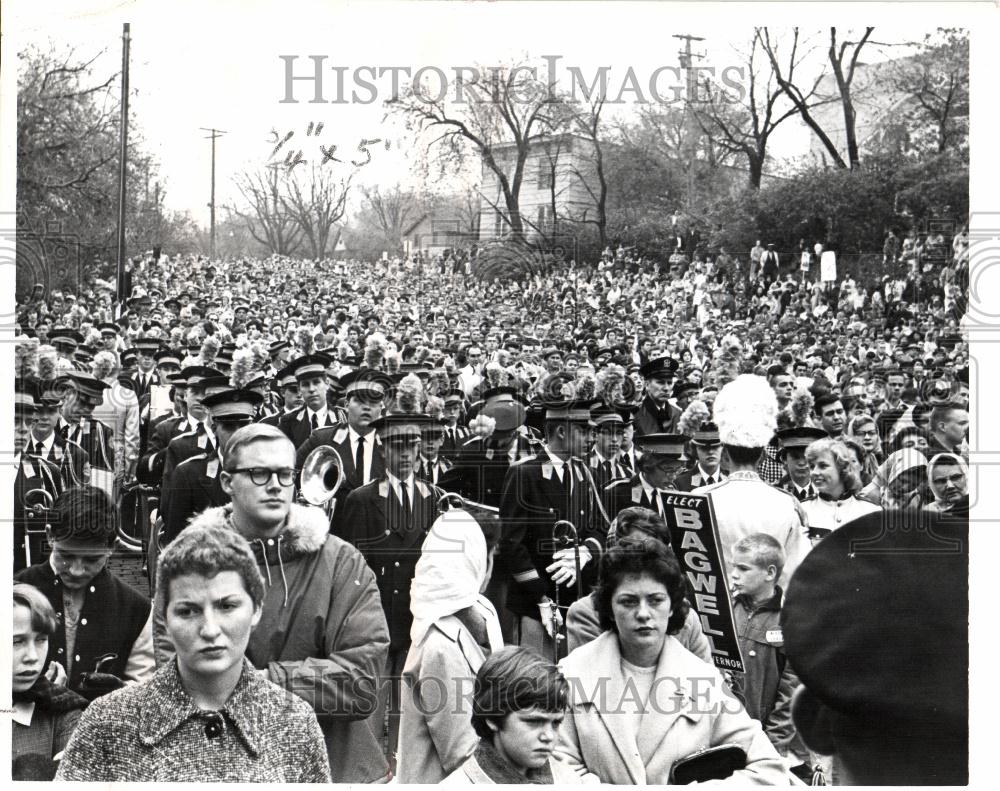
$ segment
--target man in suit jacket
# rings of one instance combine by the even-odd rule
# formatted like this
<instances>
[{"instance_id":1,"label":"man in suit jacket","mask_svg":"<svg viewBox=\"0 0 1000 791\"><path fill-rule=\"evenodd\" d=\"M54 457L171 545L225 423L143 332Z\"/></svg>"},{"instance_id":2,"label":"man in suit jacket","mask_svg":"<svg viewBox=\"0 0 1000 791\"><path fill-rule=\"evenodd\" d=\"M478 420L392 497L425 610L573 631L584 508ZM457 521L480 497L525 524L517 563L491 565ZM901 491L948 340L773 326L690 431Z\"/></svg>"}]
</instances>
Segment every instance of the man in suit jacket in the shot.
<instances>
[{"instance_id":1,"label":"man in suit jacket","mask_svg":"<svg viewBox=\"0 0 1000 791\"><path fill-rule=\"evenodd\" d=\"M674 479L673 488L679 491L689 492L698 487L712 484L726 478L721 468L721 445L717 427L714 423L706 422L696 431L690 442L694 452L695 463L683 471Z\"/></svg>"},{"instance_id":2,"label":"man in suit jacket","mask_svg":"<svg viewBox=\"0 0 1000 791\"><path fill-rule=\"evenodd\" d=\"M336 450L341 459L344 481L337 493L333 519L334 533L339 534L337 530L338 511L351 491L381 477L385 470L382 445L371 423L381 415L383 400L391 383L386 375L370 369L360 369L344 375L341 380L346 392L347 423L319 429L308 437L298 449L296 456L296 468L300 471L311 451L322 446L329 446Z\"/></svg>"},{"instance_id":3,"label":"man in suit jacket","mask_svg":"<svg viewBox=\"0 0 1000 791\"><path fill-rule=\"evenodd\" d=\"M22 380L16 380L15 385L15 407L14 462L17 468L14 487L14 567L17 572L39 558L42 547L42 536L46 520L44 514L37 515L26 506L36 504L47 505L43 498L37 502L34 497L26 504L25 495L33 490L40 489L48 493L54 502L63 489L59 466L40 455L32 434L31 426L37 411L37 401L32 388L22 384Z\"/></svg>"},{"instance_id":4,"label":"man in suit jacket","mask_svg":"<svg viewBox=\"0 0 1000 791\"><path fill-rule=\"evenodd\" d=\"M108 388L107 384L83 372L74 371L67 373L67 385L63 393L60 409L59 431L63 438L80 446L86 454L90 469L90 483L98 485L110 495L114 496L115 457L112 443L113 433L109 427L92 417L93 411L103 401L103 391Z\"/></svg>"},{"instance_id":5,"label":"man in suit jacket","mask_svg":"<svg viewBox=\"0 0 1000 791\"><path fill-rule=\"evenodd\" d=\"M683 449L687 439L684 435L658 433L635 438L641 454L637 460L637 472L635 476L614 481L604 489L604 499L611 504L607 512L613 520L624 507L645 507L665 517L664 496L678 493L674 486L675 479L687 464Z\"/></svg>"},{"instance_id":6,"label":"man in suit jacket","mask_svg":"<svg viewBox=\"0 0 1000 791\"><path fill-rule=\"evenodd\" d=\"M208 508L226 504L231 500L221 487L221 473L225 459L223 450L230 437L240 428L253 422L253 416L262 399L259 393L247 390L231 389L208 396L202 402L209 414L217 444L212 454L206 451L190 457L178 464L169 481L164 487L160 510L164 523L161 542L164 546L171 541L185 528L192 517Z\"/></svg>"},{"instance_id":7,"label":"man in suit jacket","mask_svg":"<svg viewBox=\"0 0 1000 791\"><path fill-rule=\"evenodd\" d=\"M439 480L439 485L444 489L476 503L499 509L504 481L510 466L534 456L535 448L522 432L526 413L526 405L515 389L510 387L500 387L484 392L480 413L494 419L495 425L494 432L485 438L473 437L466 440L455 459L454 464ZM509 576L500 566L495 566L484 594L491 602L498 613L505 642L513 642L514 618L506 606Z\"/></svg>"},{"instance_id":8,"label":"man in suit jacket","mask_svg":"<svg viewBox=\"0 0 1000 791\"><path fill-rule=\"evenodd\" d=\"M390 635L390 646L379 694L379 711L384 712L388 704L390 713L388 757L392 765L399 728L399 681L410 644L410 628L413 620L410 608L410 589L423 540L438 515L438 501L443 491L414 475L419 464L422 430L434 423L427 415L400 413L387 415L373 422L373 427L379 434L385 454L385 474L379 478L352 491L345 500L338 535L359 549L375 575ZM375 722L382 722L382 718L376 715Z\"/></svg>"},{"instance_id":9,"label":"man in suit jacket","mask_svg":"<svg viewBox=\"0 0 1000 791\"><path fill-rule=\"evenodd\" d=\"M150 390L152 385L161 384L161 374L156 370L157 362L156 356L160 346L160 342L158 338L142 337L135 340L133 345L137 353L138 370L129 377L133 383L135 392L141 403L148 404Z\"/></svg>"},{"instance_id":10,"label":"man in suit jacket","mask_svg":"<svg viewBox=\"0 0 1000 791\"><path fill-rule=\"evenodd\" d=\"M596 429L596 437L593 449L588 458L587 462L598 492L604 493L606 488L611 481L629 477L620 460L620 456L626 421L626 416L611 406L605 404L593 411L593 419ZM609 510L609 502L602 500L605 510Z\"/></svg>"},{"instance_id":11,"label":"man in suit jacket","mask_svg":"<svg viewBox=\"0 0 1000 791\"><path fill-rule=\"evenodd\" d=\"M819 428L805 427L796 427L778 431L775 438L780 442L779 458L785 466L786 473L777 486L795 497L800 502L816 497L817 493L811 480L810 467L805 457L805 449L814 441L827 437L827 432Z\"/></svg>"},{"instance_id":12,"label":"man in suit jacket","mask_svg":"<svg viewBox=\"0 0 1000 791\"><path fill-rule=\"evenodd\" d=\"M422 427L422 441L418 466L418 472L421 478L435 485L439 485L441 479L452 466L450 461L441 456L440 450L445 438L444 427L441 420L433 420Z\"/></svg>"},{"instance_id":13,"label":"man in suit jacket","mask_svg":"<svg viewBox=\"0 0 1000 791\"><path fill-rule=\"evenodd\" d=\"M553 651L552 623L543 626L541 605L558 598L560 606L567 607L578 598L573 548L555 548L553 529L556 521L571 521L577 531L584 594L588 593L595 578L597 562L604 546L608 525L602 518L599 497L583 467L591 439L590 402L575 401L546 408L546 440L538 456L511 466L506 477L500 503L503 536L500 542L498 564L512 579L506 602L516 619L516 641L548 657Z\"/></svg>"},{"instance_id":14,"label":"man in suit jacket","mask_svg":"<svg viewBox=\"0 0 1000 791\"><path fill-rule=\"evenodd\" d=\"M78 444L65 438L61 432L56 430L60 425L60 398L48 393L35 397L35 409L33 422L27 444L29 455L37 456L55 465L58 470L62 488L83 485L89 481L90 473L90 464L86 451Z\"/></svg>"},{"instance_id":15,"label":"man in suit jacket","mask_svg":"<svg viewBox=\"0 0 1000 791\"><path fill-rule=\"evenodd\" d=\"M295 376L304 403L302 407L295 412L280 419L278 426L292 441L296 448L302 447L313 431L337 425L336 415L328 408L327 397L328 384L325 371L330 359L324 355L316 354L298 358L289 365Z\"/></svg>"},{"instance_id":16,"label":"man in suit jacket","mask_svg":"<svg viewBox=\"0 0 1000 791\"><path fill-rule=\"evenodd\" d=\"M650 361L639 369L644 379L646 392L635 419L636 433L641 435L676 432L681 411L668 401L672 391L673 380L679 365L677 361L668 357L661 357Z\"/></svg>"},{"instance_id":17,"label":"man in suit jacket","mask_svg":"<svg viewBox=\"0 0 1000 791\"><path fill-rule=\"evenodd\" d=\"M192 421L190 430L173 438L168 445L164 453L163 476L163 486L167 484L176 466L186 459L204 452L210 454L217 452L219 442L214 433L207 409L204 404L205 398L230 389L229 378L223 375L213 375L200 378L189 369L185 369L188 382L187 392L188 406L188 414Z\"/></svg>"},{"instance_id":18,"label":"man in suit jacket","mask_svg":"<svg viewBox=\"0 0 1000 791\"><path fill-rule=\"evenodd\" d=\"M282 407L274 413L259 420L259 422L278 427L281 420L300 409L303 405L297 380L291 367L287 366L275 373L275 381L282 400Z\"/></svg>"},{"instance_id":19,"label":"man in suit jacket","mask_svg":"<svg viewBox=\"0 0 1000 791\"><path fill-rule=\"evenodd\" d=\"M471 436L471 432L467 427L460 425L460 421L464 405L464 391L459 387L453 387L443 397L444 403L443 416L448 420L444 428L444 440L440 452L447 459L452 460L457 456L461 447Z\"/></svg>"}]
</instances>

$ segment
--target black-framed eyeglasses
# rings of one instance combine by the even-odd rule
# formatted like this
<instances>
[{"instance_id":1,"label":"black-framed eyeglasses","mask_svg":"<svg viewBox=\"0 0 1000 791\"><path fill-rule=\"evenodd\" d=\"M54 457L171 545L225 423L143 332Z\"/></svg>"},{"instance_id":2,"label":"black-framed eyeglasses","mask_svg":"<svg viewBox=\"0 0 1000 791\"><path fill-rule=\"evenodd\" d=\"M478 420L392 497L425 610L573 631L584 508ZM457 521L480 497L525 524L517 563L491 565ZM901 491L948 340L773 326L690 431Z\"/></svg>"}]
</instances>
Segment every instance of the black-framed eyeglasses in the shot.
<instances>
[{"instance_id":1,"label":"black-framed eyeglasses","mask_svg":"<svg viewBox=\"0 0 1000 791\"><path fill-rule=\"evenodd\" d=\"M236 468L228 471L231 475L240 473L248 475L253 483L259 486L263 486L269 483L273 475L277 475L278 483L283 486L289 486L294 483L295 473L295 468L288 468L272 469L260 467L253 467L251 468Z\"/></svg>"}]
</instances>

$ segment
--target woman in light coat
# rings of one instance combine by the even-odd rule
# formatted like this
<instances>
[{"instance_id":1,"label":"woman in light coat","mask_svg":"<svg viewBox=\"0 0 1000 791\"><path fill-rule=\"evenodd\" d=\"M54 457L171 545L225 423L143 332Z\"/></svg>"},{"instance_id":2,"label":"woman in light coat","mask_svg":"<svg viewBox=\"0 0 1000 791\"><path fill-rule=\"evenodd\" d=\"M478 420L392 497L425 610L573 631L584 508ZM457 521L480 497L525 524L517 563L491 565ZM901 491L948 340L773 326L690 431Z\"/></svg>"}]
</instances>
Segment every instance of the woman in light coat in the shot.
<instances>
[{"instance_id":1,"label":"woman in light coat","mask_svg":"<svg viewBox=\"0 0 1000 791\"><path fill-rule=\"evenodd\" d=\"M437 519L423 544L411 588L411 609L414 619L411 631L411 645L403 669L397 778L400 783L438 783L463 764L475 750L479 740L471 722L469 702L477 672L488 654L504 646L496 611L482 593L490 577L493 549L499 538L499 524L494 520L481 525L466 511L451 509Z\"/></svg>"},{"instance_id":2,"label":"woman in light coat","mask_svg":"<svg viewBox=\"0 0 1000 791\"><path fill-rule=\"evenodd\" d=\"M806 515L810 539L814 545L831 532L861 516L881 509L879 505L856 498L862 487L860 465L855 453L843 441L826 438L813 441L806 449L806 460L809 464L811 479L818 497L800 503Z\"/></svg>"},{"instance_id":3,"label":"woman in light coat","mask_svg":"<svg viewBox=\"0 0 1000 791\"><path fill-rule=\"evenodd\" d=\"M570 685L571 706L558 733L557 756L581 774L591 772L606 784L641 785L668 784L675 763L707 748L734 743L746 753L746 766L726 778L733 783L787 785L790 779L778 754L759 725L732 696L716 668L690 653L673 637L686 619L685 584L676 559L657 542L628 540L609 550L602 560L599 612L607 629L599 638L571 652L561 665Z\"/></svg>"}]
</instances>

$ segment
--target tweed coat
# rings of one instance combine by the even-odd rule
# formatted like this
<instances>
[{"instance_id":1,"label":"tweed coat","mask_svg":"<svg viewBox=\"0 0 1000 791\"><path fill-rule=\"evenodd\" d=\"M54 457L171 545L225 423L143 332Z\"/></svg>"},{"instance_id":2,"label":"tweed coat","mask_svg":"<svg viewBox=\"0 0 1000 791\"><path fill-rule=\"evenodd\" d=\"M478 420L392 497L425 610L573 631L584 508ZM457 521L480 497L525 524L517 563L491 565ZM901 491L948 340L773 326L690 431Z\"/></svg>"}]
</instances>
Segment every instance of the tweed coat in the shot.
<instances>
[{"instance_id":1,"label":"tweed coat","mask_svg":"<svg viewBox=\"0 0 1000 791\"><path fill-rule=\"evenodd\" d=\"M374 576L358 549L328 533L328 520L322 509L292 505L285 530L270 541L249 540L267 585L261 620L251 635L246 654L256 668L267 668L270 680L306 700L317 714L326 744L334 783L365 783L385 779L389 768L374 729L382 726L370 721L377 705L376 686L388 652L389 636ZM190 526L218 526L233 530L232 505L208 509L191 521Z\"/></svg>"},{"instance_id":2,"label":"tweed coat","mask_svg":"<svg viewBox=\"0 0 1000 791\"><path fill-rule=\"evenodd\" d=\"M219 734L211 737L207 729L214 713L199 710L182 685L175 660L160 669L149 682L120 690L93 702L83 716L66 749L55 780L105 782L125 781L258 782L330 782L330 771L320 726L308 704L259 676L247 660L233 694L219 713L224 723Z\"/></svg>"}]
</instances>

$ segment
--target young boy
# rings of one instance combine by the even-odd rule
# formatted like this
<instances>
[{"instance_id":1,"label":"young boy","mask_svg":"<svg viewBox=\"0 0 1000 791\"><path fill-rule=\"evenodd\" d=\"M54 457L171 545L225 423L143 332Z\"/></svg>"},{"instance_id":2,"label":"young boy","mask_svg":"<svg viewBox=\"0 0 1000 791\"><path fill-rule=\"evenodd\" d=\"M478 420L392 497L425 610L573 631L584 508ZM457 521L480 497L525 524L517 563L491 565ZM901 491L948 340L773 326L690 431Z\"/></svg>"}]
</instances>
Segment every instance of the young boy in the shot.
<instances>
[{"instance_id":1,"label":"young boy","mask_svg":"<svg viewBox=\"0 0 1000 791\"><path fill-rule=\"evenodd\" d=\"M472 705L472 726L481 739L475 751L462 765L443 780L441 784L456 785L479 784L578 784L584 781L573 770L553 757L557 732L567 706L568 683L555 665L524 648L508 647L496 652L486 659L478 671L474 686Z\"/></svg>"},{"instance_id":2,"label":"young boy","mask_svg":"<svg viewBox=\"0 0 1000 791\"><path fill-rule=\"evenodd\" d=\"M780 620L783 591L777 584L785 563L785 553L780 543L770 535L759 533L745 537L734 545L731 573L734 618L745 665L745 673L733 673L733 691L740 699L751 717L760 721L768 737L781 754L808 761L808 752L798 743L791 717L791 700L799 682L785 658Z\"/></svg>"},{"instance_id":3,"label":"young boy","mask_svg":"<svg viewBox=\"0 0 1000 791\"><path fill-rule=\"evenodd\" d=\"M155 674L152 637L151 600L120 580L107 569L117 532L118 513L114 503L102 489L92 486L79 486L64 491L55 501L53 518L46 535L52 550L47 559L16 574L15 581L35 585L48 600L57 616L58 626L48 643L48 661L59 664L68 675L68 687L91 700L130 683L143 683Z\"/></svg>"}]
</instances>

